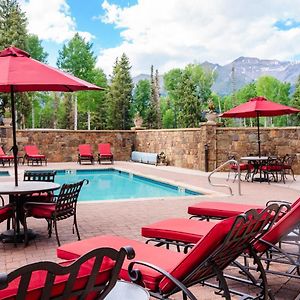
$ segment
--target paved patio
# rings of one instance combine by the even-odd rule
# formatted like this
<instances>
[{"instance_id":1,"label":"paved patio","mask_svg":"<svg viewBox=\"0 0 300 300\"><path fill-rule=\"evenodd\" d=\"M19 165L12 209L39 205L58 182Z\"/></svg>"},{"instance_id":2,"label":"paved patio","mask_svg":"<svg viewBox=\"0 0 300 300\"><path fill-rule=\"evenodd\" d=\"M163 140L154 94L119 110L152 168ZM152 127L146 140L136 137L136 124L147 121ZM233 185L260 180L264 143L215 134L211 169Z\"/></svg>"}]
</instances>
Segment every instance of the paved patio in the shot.
<instances>
[{"instance_id":1,"label":"paved patio","mask_svg":"<svg viewBox=\"0 0 300 300\"><path fill-rule=\"evenodd\" d=\"M176 198L149 199L124 201L108 201L84 203L78 203L78 220L79 228L82 239L98 235L110 234L119 235L134 239L143 241L140 231L141 226L159 220L172 217L188 217L187 210L188 205L206 199L218 201L226 201L259 204L263 204L268 200L280 200L295 201L300 196L300 176L294 182L290 175L286 183L254 183L242 182L242 196L238 195L237 183L227 182L232 186L235 196L229 196L228 189L212 187L208 184L207 173L197 171L165 166L153 166L127 162L116 162L112 167L161 179L166 181L206 191L207 195ZM57 246L55 236L48 240L45 221L31 218L29 222L29 227L34 229L38 235L36 239L30 242L29 246L25 248L21 244L15 249L12 244L0 244L1 262L0 272L8 272L22 265L41 260L59 261L56 257L56 250ZM269 283L277 299L295 299L300 292L300 286L299 281L276 276L269 276ZM72 234L72 221L67 220L58 223L62 245L76 240L76 236ZM105 168L109 165L88 165L80 166L75 163L51 163L42 169L73 169L84 168L88 169ZM215 295L213 289L198 286L191 289L201 299L223 299L219 296ZM228 173L217 173L211 180L216 183L227 183L225 179ZM41 169L41 167L20 166L19 171L21 179L24 169ZM13 174L13 167L5 167L0 170L7 170ZM5 231L5 224L0 224L0 231ZM8 177L0 177L0 181L7 181ZM173 299L180 299L179 295L175 295ZM9 180L13 180L13 175Z\"/></svg>"}]
</instances>

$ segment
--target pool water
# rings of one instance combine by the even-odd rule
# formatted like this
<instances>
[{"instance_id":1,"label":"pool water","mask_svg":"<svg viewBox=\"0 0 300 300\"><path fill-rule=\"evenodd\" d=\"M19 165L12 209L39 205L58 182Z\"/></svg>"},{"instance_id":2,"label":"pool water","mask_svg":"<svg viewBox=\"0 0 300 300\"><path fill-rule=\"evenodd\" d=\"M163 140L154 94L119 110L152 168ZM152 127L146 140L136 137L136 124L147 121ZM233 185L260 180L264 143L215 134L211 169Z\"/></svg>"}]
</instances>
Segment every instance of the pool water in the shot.
<instances>
[{"instance_id":1,"label":"pool water","mask_svg":"<svg viewBox=\"0 0 300 300\"><path fill-rule=\"evenodd\" d=\"M201 193L187 189L160 182L155 180L114 169L108 169L104 170L58 170L54 181L60 184L76 182L85 179L89 179L89 184L83 186L79 196L79 201L107 200L120 199L149 198L199 195Z\"/></svg>"}]
</instances>

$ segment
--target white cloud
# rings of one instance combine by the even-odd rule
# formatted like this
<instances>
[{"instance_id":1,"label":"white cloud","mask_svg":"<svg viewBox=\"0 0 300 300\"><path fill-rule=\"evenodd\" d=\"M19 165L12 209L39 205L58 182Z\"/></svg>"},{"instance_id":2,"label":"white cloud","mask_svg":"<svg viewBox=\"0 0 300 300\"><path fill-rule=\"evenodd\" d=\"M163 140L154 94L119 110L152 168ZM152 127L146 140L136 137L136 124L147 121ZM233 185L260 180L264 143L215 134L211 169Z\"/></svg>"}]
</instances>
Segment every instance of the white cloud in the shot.
<instances>
[{"instance_id":1,"label":"white cloud","mask_svg":"<svg viewBox=\"0 0 300 300\"><path fill-rule=\"evenodd\" d=\"M100 50L98 61L98 66L104 69L106 73L111 73L116 57L120 57L124 51L128 56L133 67L132 74L149 73L151 63L162 73L174 67L182 67L188 63L208 61L223 64L230 62L240 56L254 56L259 58L289 60L299 54L300 44L300 28L294 28L281 32L274 24L279 20L291 19L299 22L300 8L297 0L249 0L190 0L186 1L178 0L139 0L137 4L129 7L122 8L106 0L101 4L106 13L102 18L102 22L113 24L116 28L120 28L123 41L118 47Z\"/></svg>"},{"instance_id":2,"label":"white cloud","mask_svg":"<svg viewBox=\"0 0 300 300\"><path fill-rule=\"evenodd\" d=\"M28 28L29 32L35 34L42 40L52 41L58 43L62 43L72 38L77 31L76 28L76 23L75 19L71 15L70 8L66 0L52 0L48 1L34 0L19 0L20 4L28 19ZM79 32L80 35L85 38L86 41L90 41L93 37L89 32Z\"/></svg>"}]
</instances>

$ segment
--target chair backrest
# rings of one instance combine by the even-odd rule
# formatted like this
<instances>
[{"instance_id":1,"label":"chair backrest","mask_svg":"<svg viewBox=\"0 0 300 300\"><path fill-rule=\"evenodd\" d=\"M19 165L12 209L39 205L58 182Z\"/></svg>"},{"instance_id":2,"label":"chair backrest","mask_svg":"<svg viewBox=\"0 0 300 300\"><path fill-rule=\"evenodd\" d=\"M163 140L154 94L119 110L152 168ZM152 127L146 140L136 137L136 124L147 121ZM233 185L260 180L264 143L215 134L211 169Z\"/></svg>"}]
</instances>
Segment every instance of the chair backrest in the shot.
<instances>
[{"instance_id":1,"label":"chair backrest","mask_svg":"<svg viewBox=\"0 0 300 300\"><path fill-rule=\"evenodd\" d=\"M39 151L36 145L25 145L24 148L25 154L29 156L34 155L38 155L39 153Z\"/></svg>"},{"instance_id":2,"label":"chair backrest","mask_svg":"<svg viewBox=\"0 0 300 300\"><path fill-rule=\"evenodd\" d=\"M63 184L57 197L56 204L55 212L56 216L56 220L62 220L70 217L74 215L76 215L76 209L78 197L81 189L84 183L88 184L90 182L86 179L83 180L76 183L67 184Z\"/></svg>"},{"instance_id":3,"label":"chair backrest","mask_svg":"<svg viewBox=\"0 0 300 300\"><path fill-rule=\"evenodd\" d=\"M291 167L296 159L296 155L295 154L291 155L290 154L286 154L284 158L283 162L285 166Z\"/></svg>"},{"instance_id":4,"label":"chair backrest","mask_svg":"<svg viewBox=\"0 0 300 300\"><path fill-rule=\"evenodd\" d=\"M16 299L21 300L29 299L33 300L78 299L104 299L116 283L120 270L125 258L132 259L135 255L132 247L124 247L118 251L111 248L99 248L91 251L74 261L59 264L49 261L39 262L23 266L15 270L8 274L0 274L0 299Z\"/></svg>"},{"instance_id":5,"label":"chair backrest","mask_svg":"<svg viewBox=\"0 0 300 300\"><path fill-rule=\"evenodd\" d=\"M299 218L300 214L300 198L299 198L292 204L290 210L285 213L285 215L280 218L279 221L274 224L271 229L264 234L261 238L262 240L274 245L276 245L281 239L283 237L289 233L299 224L300 220ZM262 242L263 241L258 240L254 245L255 250L260 253L264 252L270 248L270 245L267 244Z\"/></svg>"},{"instance_id":6,"label":"chair backrest","mask_svg":"<svg viewBox=\"0 0 300 300\"><path fill-rule=\"evenodd\" d=\"M98 145L98 150L99 154L111 154L110 144L108 143L101 143L99 144Z\"/></svg>"},{"instance_id":7,"label":"chair backrest","mask_svg":"<svg viewBox=\"0 0 300 300\"><path fill-rule=\"evenodd\" d=\"M25 172L24 170L24 181L39 181L50 182L54 182L55 178L56 172L55 170L43 171L30 171L26 170Z\"/></svg>"},{"instance_id":8,"label":"chair backrest","mask_svg":"<svg viewBox=\"0 0 300 300\"><path fill-rule=\"evenodd\" d=\"M89 144L82 144L78 146L78 150L80 155L85 156L92 156L92 154L91 145Z\"/></svg>"},{"instance_id":9,"label":"chair backrest","mask_svg":"<svg viewBox=\"0 0 300 300\"><path fill-rule=\"evenodd\" d=\"M5 155L5 152L4 152L2 147L0 147L0 155Z\"/></svg>"},{"instance_id":10,"label":"chair backrest","mask_svg":"<svg viewBox=\"0 0 300 300\"><path fill-rule=\"evenodd\" d=\"M256 241L261 235L277 214L279 209L277 204L272 204L260 213L255 210L251 210L239 216L226 219L216 224L192 249L178 264L173 270L168 272L185 285L189 286L196 282L216 276L216 272L213 265L216 265L220 271L224 269ZM159 284L159 288L166 293L178 291L170 279L164 277Z\"/></svg>"}]
</instances>

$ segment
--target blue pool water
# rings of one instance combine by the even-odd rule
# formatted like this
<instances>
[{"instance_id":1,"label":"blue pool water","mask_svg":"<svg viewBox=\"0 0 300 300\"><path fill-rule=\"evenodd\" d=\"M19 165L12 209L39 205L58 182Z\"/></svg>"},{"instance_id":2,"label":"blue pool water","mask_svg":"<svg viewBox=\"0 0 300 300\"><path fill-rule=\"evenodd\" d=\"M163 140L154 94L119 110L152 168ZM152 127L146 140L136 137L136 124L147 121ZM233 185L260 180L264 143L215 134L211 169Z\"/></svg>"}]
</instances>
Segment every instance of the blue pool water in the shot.
<instances>
[{"instance_id":1,"label":"blue pool water","mask_svg":"<svg viewBox=\"0 0 300 300\"><path fill-rule=\"evenodd\" d=\"M73 183L85 179L89 179L89 184L83 186L79 197L79 201L101 200L120 199L149 198L199 195L201 193L160 182L140 176L113 169L108 169L106 170L58 170L54 181L61 184L66 183Z\"/></svg>"}]
</instances>

